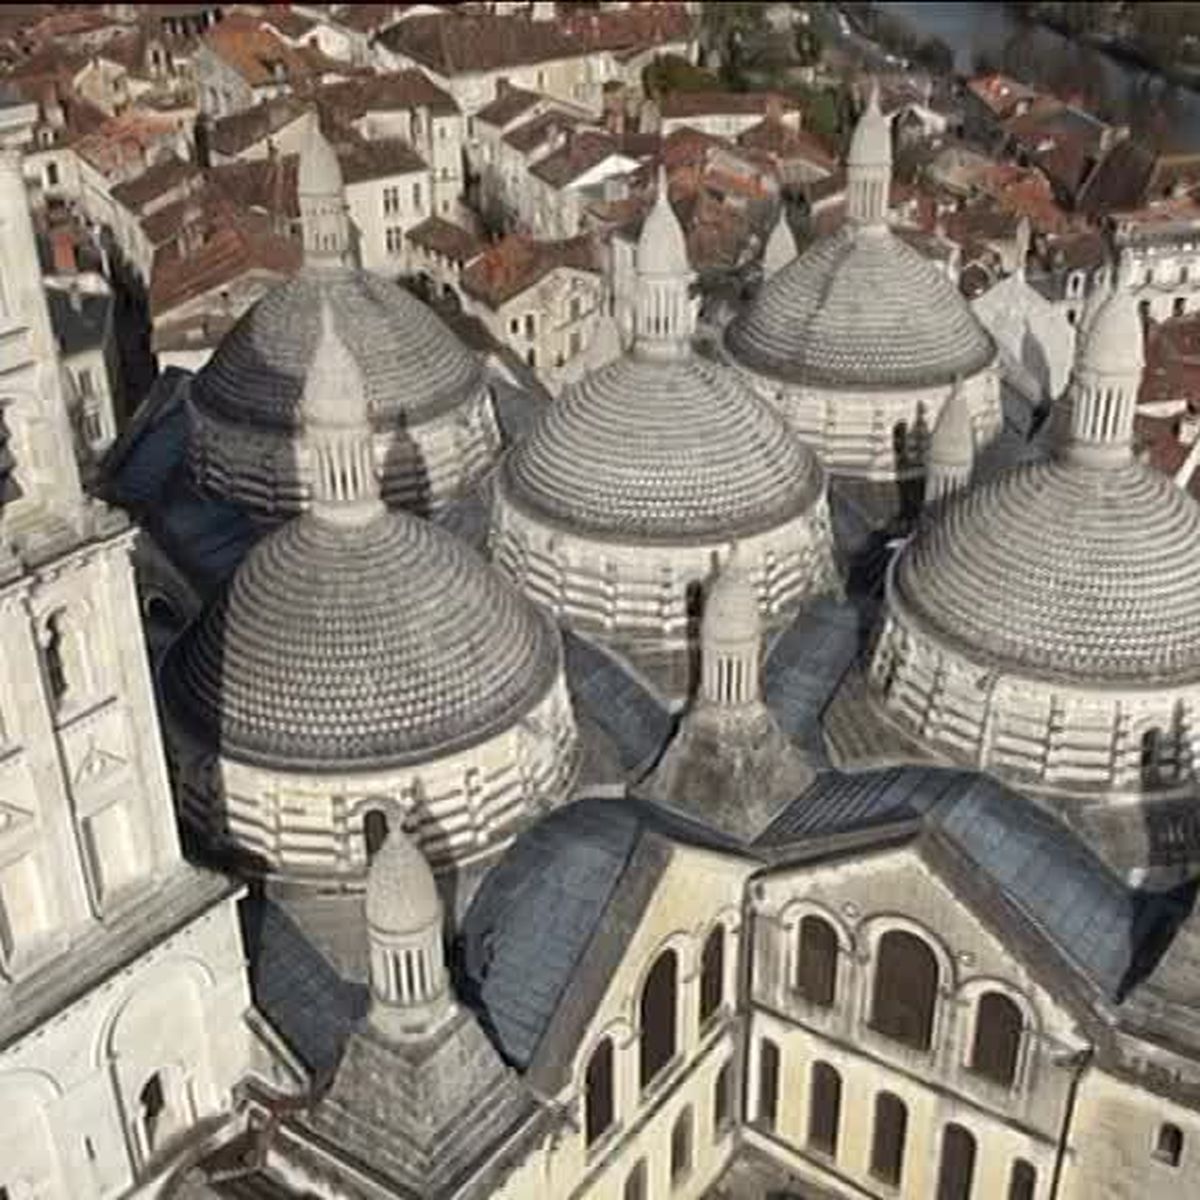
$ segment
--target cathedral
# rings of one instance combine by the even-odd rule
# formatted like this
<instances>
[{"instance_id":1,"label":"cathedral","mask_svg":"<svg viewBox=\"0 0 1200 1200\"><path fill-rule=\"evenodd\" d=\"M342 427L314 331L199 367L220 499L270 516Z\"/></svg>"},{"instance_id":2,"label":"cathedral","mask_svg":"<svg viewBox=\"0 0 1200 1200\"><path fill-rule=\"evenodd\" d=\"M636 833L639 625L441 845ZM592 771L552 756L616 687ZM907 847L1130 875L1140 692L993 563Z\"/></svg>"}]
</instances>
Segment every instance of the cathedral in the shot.
<instances>
[{"instance_id":1,"label":"cathedral","mask_svg":"<svg viewBox=\"0 0 1200 1200\"><path fill-rule=\"evenodd\" d=\"M1200 683L1200 506L1136 455L1133 418L1143 363L1141 323L1125 288L1101 296L1082 320L1071 376L1031 439L1005 421L1006 357L957 291L888 228L891 134L872 99L848 151L846 223L799 254L783 233L770 239L763 287L708 350L697 348L693 271L663 177L636 246L636 308L629 344L548 402L504 384L427 306L357 266L339 162L312 121L298 168L304 267L245 314L200 372L164 375L107 460L102 501L81 488L17 157L0 153L0 472L0 730L9 785L0 810L0 1200L257 1197L335 1200L1180 1200L1200 1193L1200 824L1196 821ZM901 537L880 531L864 498L916 483L922 504Z\"/></svg>"}]
</instances>

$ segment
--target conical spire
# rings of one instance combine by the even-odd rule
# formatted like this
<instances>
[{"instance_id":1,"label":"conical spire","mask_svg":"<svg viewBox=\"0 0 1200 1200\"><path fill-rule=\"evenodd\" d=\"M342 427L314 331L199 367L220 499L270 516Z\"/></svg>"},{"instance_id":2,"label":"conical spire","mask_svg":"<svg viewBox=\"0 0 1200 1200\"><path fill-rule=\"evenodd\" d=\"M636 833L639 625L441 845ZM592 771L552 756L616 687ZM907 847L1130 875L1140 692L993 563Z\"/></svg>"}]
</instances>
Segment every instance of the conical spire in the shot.
<instances>
[{"instance_id":1,"label":"conical spire","mask_svg":"<svg viewBox=\"0 0 1200 1200\"><path fill-rule=\"evenodd\" d=\"M300 404L304 425L304 443L312 459L311 476L312 509L326 520L344 524L365 524L384 511L375 468L369 406L362 371L335 329L332 310L327 300L322 307L320 333Z\"/></svg>"},{"instance_id":2,"label":"conical spire","mask_svg":"<svg viewBox=\"0 0 1200 1200\"><path fill-rule=\"evenodd\" d=\"M975 449L973 422L961 380L956 380L951 393L940 410L931 436L927 466L925 498L927 504L937 502L967 485L973 466Z\"/></svg>"},{"instance_id":3,"label":"conical spire","mask_svg":"<svg viewBox=\"0 0 1200 1200\"><path fill-rule=\"evenodd\" d=\"M762 265L763 279L769 279L785 266L798 256L798 248L787 217L785 205L781 204L777 219L769 237L763 254Z\"/></svg>"},{"instance_id":4,"label":"conical spire","mask_svg":"<svg viewBox=\"0 0 1200 1200\"><path fill-rule=\"evenodd\" d=\"M889 123L880 110L878 84L873 82L867 106L859 120L852 137L847 158L847 217L852 223L863 226L883 226L886 219L892 168L891 136Z\"/></svg>"},{"instance_id":5,"label":"conical spire","mask_svg":"<svg viewBox=\"0 0 1200 1200\"><path fill-rule=\"evenodd\" d=\"M305 262L306 266L341 266L348 261L350 246L349 226L342 173L336 154L321 130L317 113L312 111L299 156L297 191L300 209Z\"/></svg>"},{"instance_id":6,"label":"conical spire","mask_svg":"<svg viewBox=\"0 0 1200 1200\"><path fill-rule=\"evenodd\" d=\"M689 294L692 275L689 263L685 236L670 203L667 175L660 165L656 200L643 225L636 252L637 292L635 307L635 346L639 354L655 357L675 357L687 352L695 323L695 307Z\"/></svg>"},{"instance_id":7,"label":"conical spire","mask_svg":"<svg viewBox=\"0 0 1200 1200\"><path fill-rule=\"evenodd\" d=\"M369 867L366 891L365 908L370 955L371 1019L374 1025L394 1040L423 1039L452 1013L454 1002L445 962L443 939L443 908L431 870L424 856L402 830L393 826Z\"/></svg>"},{"instance_id":8,"label":"conical spire","mask_svg":"<svg viewBox=\"0 0 1200 1200\"><path fill-rule=\"evenodd\" d=\"M1144 363L1143 330L1133 291L1124 275L1115 282L1078 338L1075 372L1068 390L1070 419L1066 450L1070 459L1094 466L1119 465L1132 459L1134 419Z\"/></svg>"}]
</instances>

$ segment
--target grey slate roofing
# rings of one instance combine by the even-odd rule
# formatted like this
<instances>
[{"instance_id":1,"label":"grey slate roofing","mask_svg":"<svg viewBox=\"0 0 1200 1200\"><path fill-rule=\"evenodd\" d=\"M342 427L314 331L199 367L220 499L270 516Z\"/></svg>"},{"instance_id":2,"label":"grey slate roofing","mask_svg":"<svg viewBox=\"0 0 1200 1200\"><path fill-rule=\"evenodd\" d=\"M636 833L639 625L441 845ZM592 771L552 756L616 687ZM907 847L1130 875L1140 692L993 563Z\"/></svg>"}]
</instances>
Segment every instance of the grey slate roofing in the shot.
<instances>
[{"instance_id":1,"label":"grey slate roofing","mask_svg":"<svg viewBox=\"0 0 1200 1200\"><path fill-rule=\"evenodd\" d=\"M69 292L56 288L46 288L46 294L53 330L63 353L68 356L87 350L102 348L108 335L112 322L113 299L111 295L82 293L73 301Z\"/></svg>"},{"instance_id":2,"label":"grey slate roofing","mask_svg":"<svg viewBox=\"0 0 1200 1200\"><path fill-rule=\"evenodd\" d=\"M569 687L576 709L599 726L615 746L625 771L632 773L650 766L663 749L674 727L675 719L665 706L642 685L620 662L598 646L564 628L563 637L565 665Z\"/></svg>"},{"instance_id":3,"label":"grey slate roofing","mask_svg":"<svg viewBox=\"0 0 1200 1200\"><path fill-rule=\"evenodd\" d=\"M581 801L554 812L522 835L483 882L462 922L459 946L460 994L473 1007L505 1058L519 1068L526 1068L617 886L639 834L640 822L633 807Z\"/></svg>"},{"instance_id":4,"label":"grey slate roofing","mask_svg":"<svg viewBox=\"0 0 1200 1200\"><path fill-rule=\"evenodd\" d=\"M250 983L254 1003L302 1062L318 1076L332 1070L337 1064L350 1031L368 1010L369 992L365 985L346 981L314 947L282 909L270 901L257 899L244 902L241 910L243 933L251 966Z\"/></svg>"}]
</instances>

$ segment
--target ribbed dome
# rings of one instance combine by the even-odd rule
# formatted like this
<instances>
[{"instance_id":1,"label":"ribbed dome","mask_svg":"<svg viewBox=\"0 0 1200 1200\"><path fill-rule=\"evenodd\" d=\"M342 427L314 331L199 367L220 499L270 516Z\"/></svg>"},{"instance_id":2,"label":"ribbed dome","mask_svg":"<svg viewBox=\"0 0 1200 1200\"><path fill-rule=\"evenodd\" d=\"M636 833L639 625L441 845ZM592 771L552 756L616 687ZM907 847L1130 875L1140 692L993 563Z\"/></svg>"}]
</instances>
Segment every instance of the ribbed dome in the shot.
<instances>
[{"instance_id":1,"label":"ribbed dome","mask_svg":"<svg viewBox=\"0 0 1200 1200\"><path fill-rule=\"evenodd\" d=\"M818 242L767 282L752 305L729 326L727 344L732 356L750 370L785 379L816 384L863 388L939 385L980 371L994 358L994 345L956 289L935 266L885 229L847 226Z\"/></svg>"},{"instance_id":2,"label":"ribbed dome","mask_svg":"<svg viewBox=\"0 0 1200 1200\"><path fill-rule=\"evenodd\" d=\"M460 541L430 523L404 514L386 514L361 527L334 526L311 514L293 520L258 543L240 565L228 587L173 647L164 666L164 692L171 714L233 758L281 768L398 764L480 740L514 721L543 696L554 678L558 657L552 629L536 610Z\"/></svg>"},{"instance_id":3,"label":"ribbed dome","mask_svg":"<svg viewBox=\"0 0 1200 1200\"><path fill-rule=\"evenodd\" d=\"M1039 677L1089 682L1200 679L1200 506L1164 476L1135 462L1101 470L1059 460L1016 468L951 500L938 520L921 529L904 550L896 566L895 585L901 604L970 658Z\"/></svg>"},{"instance_id":4,"label":"ribbed dome","mask_svg":"<svg viewBox=\"0 0 1200 1200\"><path fill-rule=\"evenodd\" d=\"M504 484L510 497L577 530L658 541L739 535L770 527L811 505L819 493L822 479L815 459L770 407L758 399L728 370L692 357L665 361L627 356L592 374L564 393L504 462Z\"/></svg>"},{"instance_id":5,"label":"ribbed dome","mask_svg":"<svg viewBox=\"0 0 1200 1200\"><path fill-rule=\"evenodd\" d=\"M431 869L423 854L401 829L392 828L369 868L365 897L365 912L368 925L373 932L394 935L413 934L441 926L442 906Z\"/></svg>"},{"instance_id":6,"label":"ribbed dome","mask_svg":"<svg viewBox=\"0 0 1200 1200\"><path fill-rule=\"evenodd\" d=\"M421 421L452 408L474 395L482 382L482 364L425 305L399 287L367 272L340 267L305 271L270 291L239 320L198 376L191 395L202 408L229 421L259 427L292 430L300 426L299 402L320 332L322 305L327 302L333 312L335 329L362 370L375 428L386 429Z\"/></svg>"}]
</instances>

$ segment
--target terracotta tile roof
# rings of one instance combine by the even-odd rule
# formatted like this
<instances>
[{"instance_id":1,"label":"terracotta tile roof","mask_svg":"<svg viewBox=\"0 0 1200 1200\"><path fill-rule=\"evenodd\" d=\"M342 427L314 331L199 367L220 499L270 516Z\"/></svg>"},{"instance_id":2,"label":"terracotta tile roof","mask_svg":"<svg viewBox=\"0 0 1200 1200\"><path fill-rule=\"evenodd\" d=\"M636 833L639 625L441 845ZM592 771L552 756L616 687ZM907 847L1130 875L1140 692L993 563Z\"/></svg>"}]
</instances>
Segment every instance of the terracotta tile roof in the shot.
<instances>
[{"instance_id":1,"label":"terracotta tile roof","mask_svg":"<svg viewBox=\"0 0 1200 1200\"><path fill-rule=\"evenodd\" d=\"M306 101L294 96L285 96L272 99L246 110L218 119L212 123L209 140L212 149L223 156L234 157L259 141L269 137L303 115L309 107Z\"/></svg>"},{"instance_id":2,"label":"terracotta tile roof","mask_svg":"<svg viewBox=\"0 0 1200 1200\"><path fill-rule=\"evenodd\" d=\"M140 174L163 146L178 136L179 126L175 118L134 110L130 110L120 115L106 120L99 128L75 141L74 150L102 174L111 179Z\"/></svg>"},{"instance_id":3,"label":"terracotta tile roof","mask_svg":"<svg viewBox=\"0 0 1200 1200\"><path fill-rule=\"evenodd\" d=\"M518 152L526 154L541 145L557 131L570 131L582 125L579 119L556 110L552 110L538 115L517 126L504 135L502 140Z\"/></svg>"},{"instance_id":4,"label":"terracotta tile roof","mask_svg":"<svg viewBox=\"0 0 1200 1200\"><path fill-rule=\"evenodd\" d=\"M436 216L432 216L409 230L406 236L413 244L432 251L460 264L468 262L484 250L484 243L472 233L453 223Z\"/></svg>"},{"instance_id":5,"label":"terracotta tile roof","mask_svg":"<svg viewBox=\"0 0 1200 1200\"><path fill-rule=\"evenodd\" d=\"M801 160L828 171L834 171L837 166L837 158L821 140L808 131L794 129L781 121L766 118L760 122L739 134L737 140L739 145L767 153L782 162Z\"/></svg>"},{"instance_id":6,"label":"terracotta tile roof","mask_svg":"<svg viewBox=\"0 0 1200 1200\"><path fill-rule=\"evenodd\" d=\"M268 219L249 214L238 214L231 206L208 228L206 240L200 247L183 257L174 246L163 247L156 254L150 290L150 312L156 318L206 294L227 287L247 273L265 272L284 276L295 272L301 264L302 251L298 241L275 234Z\"/></svg>"},{"instance_id":7,"label":"terracotta tile roof","mask_svg":"<svg viewBox=\"0 0 1200 1200\"><path fill-rule=\"evenodd\" d=\"M793 99L769 92L747 92L709 91L691 92L675 91L668 94L659 101L659 107L662 117L675 119L714 115L766 115L772 112L779 114L786 110L798 110L799 104Z\"/></svg>"},{"instance_id":8,"label":"terracotta tile roof","mask_svg":"<svg viewBox=\"0 0 1200 1200\"><path fill-rule=\"evenodd\" d=\"M577 6L562 6L555 21L535 21L524 15L500 15L476 11L450 10L434 14L415 14L382 33L379 40L386 48L405 55L444 76L489 71L604 52L636 51L692 38L692 22L683 3L642 3L618 10L599 10Z\"/></svg>"},{"instance_id":9,"label":"terracotta tile roof","mask_svg":"<svg viewBox=\"0 0 1200 1200\"><path fill-rule=\"evenodd\" d=\"M413 68L381 75L368 75L328 84L313 94L321 108L333 113L344 122L357 120L368 112L404 110L423 107L438 115L451 115L460 110L452 96L434 83L423 71Z\"/></svg>"},{"instance_id":10,"label":"terracotta tile roof","mask_svg":"<svg viewBox=\"0 0 1200 1200\"><path fill-rule=\"evenodd\" d=\"M539 93L511 86L499 92L496 98L475 113L475 121L501 128L507 126L542 100Z\"/></svg>"},{"instance_id":11,"label":"terracotta tile roof","mask_svg":"<svg viewBox=\"0 0 1200 1200\"><path fill-rule=\"evenodd\" d=\"M298 155L289 155L225 164L211 168L206 177L209 192L215 199L209 203L219 205L223 199L240 211L262 210L290 221L299 218L299 205L297 187Z\"/></svg>"},{"instance_id":12,"label":"terracotta tile roof","mask_svg":"<svg viewBox=\"0 0 1200 1200\"><path fill-rule=\"evenodd\" d=\"M366 140L360 137L345 137L333 139L346 184L353 184L369 180L427 170L427 163L406 141L396 138Z\"/></svg>"},{"instance_id":13,"label":"terracotta tile roof","mask_svg":"<svg viewBox=\"0 0 1200 1200\"><path fill-rule=\"evenodd\" d=\"M407 8L410 5L355 3L341 5L333 19L340 25L359 33L374 33L393 22L396 10Z\"/></svg>"},{"instance_id":14,"label":"terracotta tile roof","mask_svg":"<svg viewBox=\"0 0 1200 1200\"><path fill-rule=\"evenodd\" d=\"M593 129L582 129L569 134L565 145L536 162L530 169L530 173L556 189L564 187L611 156L621 153L613 136L605 131Z\"/></svg>"},{"instance_id":15,"label":"terracotta tile roof","mask_svg":"<svg viewBox=\"0 0 1200 1200\"><path fill-rule=\"evenodd\" d=\"M109 190L113 200L134 212L139 212L148 204L183 184L201 175L195 164L171 155L154 164L139 176L114 186Z\"/></svg>"},{"instance_id":16,"label":"terracotta tile roof","mask_svg":"<svg viewBox=\"0 0 1200 1200\"><path fill-rule=\"evenodd\" d=\"M1021 103L1033 103L1039 94L1036 90L1010 77L1000 74L990 74L973 78L967 82L967 88L975 96L999 119L1006 119L1014 114Z\"/></svg>"},{"instance_id":17,"label":"terracotta tile roof","mask_svg":"<svg viewBox=\"0 0 1200 1200\"><path fill-rule=\"evenodd\" d=\"M316 27L317 22L294 11L290 5L276 4L263 7L261 19L287 38L299 39Z\"/></svg>"},{"instance_id":18,"label":"terracotta tile roof","mask_svg":"<svg viewBox=\"0 0 1200 1200\"><path fill-rule=\"evenodd\" d=\"M1070 230L1061 235L1048 238L1039 256L1051 267L1069 270L1078 269L1092 269L1101 265L1107 260L1109 251L1107 240L1099 230Z\"/></svg>"},{"instance_id":19,"label":"terracotta tile roof","mask_svg":"<svg viewBox=\"0 0 1200 1200\"><path fill-rule=\"evenodd\" d=\"M466 266L460 276L464 291L494 309L531 287L553 270L563 267L584 271L600 272L597 253L591 238L586 236L556 242L538 241L523 235L511 235L489 248Z\"/></svg>"},{"instance_id":20,"label":"terracotta tile roof","mask_svg":"<svg viewBox=\"0 0 1200 1200\"><path fill-rule=\"evenodd\" d=\"M232 12L205 32L204 43L238 73L252 87L270 84L276 79L276 69L281 70L286 77L293 80L306 77L313 73L313 67L303 53L290 46L262 24L260 19L241 12Z\"/></svg>"},{"instance_id":21,"label":"terracotta tile roof","mask_svg":"<svg viewBox=\"0 0 1200 1200\"><path fill-rule=\"evenodd\" d=\"M1194 411L1200 411L1200 315L1193 314L1149 325L1146 340L1146 363L1138 399L1140 405L1181 402Z\"/></svg>"}]
</instances>

